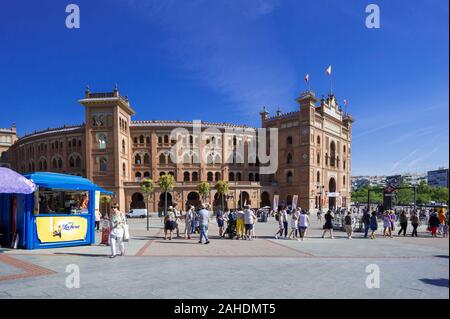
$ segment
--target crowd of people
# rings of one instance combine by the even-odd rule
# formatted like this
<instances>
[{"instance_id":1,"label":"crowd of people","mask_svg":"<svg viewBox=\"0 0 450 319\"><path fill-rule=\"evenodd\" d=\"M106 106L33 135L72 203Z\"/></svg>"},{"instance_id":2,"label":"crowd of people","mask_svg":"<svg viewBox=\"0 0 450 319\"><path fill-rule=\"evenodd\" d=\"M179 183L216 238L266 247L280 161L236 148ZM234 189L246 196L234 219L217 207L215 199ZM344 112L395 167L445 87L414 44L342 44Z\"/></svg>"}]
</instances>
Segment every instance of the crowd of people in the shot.
<instances>
[{"instance_id":1,"label":"crowd of people","mask_svg":"<svg viewBox=\"0 0 450 319\"><path fill-rule=\"evenodd\" d=\"M383 237L393 238L397 221L400 228L397 235L406 237L409 223L412 227L411 237L418 237L418 227L425 222L432 237L448 237L448 214L443 209L428 211L428 218L424 220L420 210L386 210L382 212L375 210L371 212L368 208L364 208L361 217L358 210L339 208L334 210L328 210L323 217L324 221L322 225L322 213L320 209L317 213L317 222L323 227L322 239L329 233L329 238L334 238L333 230L337 219L345 231L348 239L352 239L356 223L359 221L363 228L364 238L375 239L381 223ZM256 238L255 231L255 225L258 219L256 213L247 205L236 210L218 211L213 216L210 204L201 204L197 209L193 206L189 206L186 212L179 211L175 205L169 207L163 218L164 230L164 240L172 240L174 233L180 238L180 229L184 219L184 239L192 239L192 234L200 234L199 244L209 244L208 225L214 217L218 227L218 234L220 239L227 238L231 239L252 240ZM278 223L278 229L274 236L277 239L285 239L303 241L306 237L307 230L311 225L310 211L299 208L280 207L277 211L270 212ZM118 210L118 206L115 203L112 207L112 214L109 220L110 228L109 241L111 248L111 258L116 257L116 242L118 242L121 256L125 254L124 238L128 229L125 215Z\"/></svg>"}]
</instances>

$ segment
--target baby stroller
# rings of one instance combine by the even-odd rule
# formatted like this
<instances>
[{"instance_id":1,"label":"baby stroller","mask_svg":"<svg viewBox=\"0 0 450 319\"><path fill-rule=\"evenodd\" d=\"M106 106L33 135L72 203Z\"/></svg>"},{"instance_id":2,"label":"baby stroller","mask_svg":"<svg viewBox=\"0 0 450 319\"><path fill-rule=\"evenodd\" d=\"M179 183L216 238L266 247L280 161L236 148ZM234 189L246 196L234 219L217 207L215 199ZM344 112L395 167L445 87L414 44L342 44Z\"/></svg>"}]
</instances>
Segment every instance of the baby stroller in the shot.
<instances>
[{"instance_id":1,"label":"baby stroller","mask_svg":"<svg viewBox=\"0 0 450 319\"><path fill-rule=\"evenodd\" d=\"M230 213L228 217L227 226L224 234L224 238L227 234L229 239L233 239L237 235L236 228L236 221L237 217L234 212L232 213Z\"/></svg>"}]
</instances>

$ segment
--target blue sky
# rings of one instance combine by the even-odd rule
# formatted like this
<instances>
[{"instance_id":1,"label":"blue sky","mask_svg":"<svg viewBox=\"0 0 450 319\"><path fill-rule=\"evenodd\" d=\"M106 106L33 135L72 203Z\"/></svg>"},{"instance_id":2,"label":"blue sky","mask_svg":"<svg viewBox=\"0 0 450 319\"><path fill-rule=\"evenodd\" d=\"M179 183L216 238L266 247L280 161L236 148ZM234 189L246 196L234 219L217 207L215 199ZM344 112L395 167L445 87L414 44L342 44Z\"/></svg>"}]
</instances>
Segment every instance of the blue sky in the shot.
<instances>
[{"instance_id":1,"label":"blue sky","mask_svg":"<svg viewBox=\"0 0 450 319\"><path fill-rule=\"evenodd\" d=\"M304 75L310 73L312 89L320 96L329 92L329 82L324 70L329 64L333 64L334 90L338 100L348 99L348 111L354 116L352 174L392 174L402 172L421 172L441 166L448 166L449 140L449 85L448 0L387 1L283 0L187 0L35 1L16 0L2 3L0 13L0 88L2 104L0 127L8 127L15 121L20 135L49 127L83 123L83 109L76 101L82 96L87 83L93 91L111 91L117 81L121 94L128 95L136 112L135 120L158 119L200 120L259 125L259 112L264 104L273 115L278 106L285 112L297 109L295 99L305 88ZM81 28L69 30L65 26L65 6L70 3L78 4L81 11ZM370 3L378 3L381 13L381 29L365 28L365 6Z\"/></svg>"}]
</instances>

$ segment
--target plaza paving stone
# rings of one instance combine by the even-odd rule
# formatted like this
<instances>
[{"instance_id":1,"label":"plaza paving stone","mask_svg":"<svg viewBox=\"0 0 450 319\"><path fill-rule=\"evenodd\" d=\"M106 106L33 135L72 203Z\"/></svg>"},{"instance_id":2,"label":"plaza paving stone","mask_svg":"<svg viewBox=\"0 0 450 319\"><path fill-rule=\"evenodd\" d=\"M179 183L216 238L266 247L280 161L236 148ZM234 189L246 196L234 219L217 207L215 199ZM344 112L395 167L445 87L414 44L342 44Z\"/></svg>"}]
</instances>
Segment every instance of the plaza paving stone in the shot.
<instances>
[{"instance_id":1,"label":"plaza paving stone","mask_svg":"<svg viewBox=\"0 0 450 319\"><path fill-rule=\"evenodd\" d=\"M20 274L22 270L0 260L0 298L216 298L220 299L251 298L449 298L448 280L449 276L449 239L431 238L422 226L419 238L403 237L368 239L361 238L362 233L355 233L353 240L348 240L343 232L335 231L335 239L321 238L322 232L321 225L315 220L304 241L273 239L278 225L272 218L268 223L257 223L256 228L257 239L252 241L219 239L217 225L211 222L209 233L211 241L210 245L198 244L198 233L190 240L181 239L163 240L162 224L160 218L151 218L151 230L145 230L146 220L130 220L131 239L126 245L127 256L109 259L110 249L106 246L95 245L30 251L22 250L0 249L0 254L24 263L39 266L40 274L27 277L1 280L2 276ZM370 264L376 264L380 270L380 289L368 289L365 284L367 275L366 266ZM77 264L80 269L80 288L67 288L65 284L67 275L66 266L70 264ZM100 243L100 233L96 241ZM182 223L181 232L185 229Z\"/></svg>"}]
</instances>

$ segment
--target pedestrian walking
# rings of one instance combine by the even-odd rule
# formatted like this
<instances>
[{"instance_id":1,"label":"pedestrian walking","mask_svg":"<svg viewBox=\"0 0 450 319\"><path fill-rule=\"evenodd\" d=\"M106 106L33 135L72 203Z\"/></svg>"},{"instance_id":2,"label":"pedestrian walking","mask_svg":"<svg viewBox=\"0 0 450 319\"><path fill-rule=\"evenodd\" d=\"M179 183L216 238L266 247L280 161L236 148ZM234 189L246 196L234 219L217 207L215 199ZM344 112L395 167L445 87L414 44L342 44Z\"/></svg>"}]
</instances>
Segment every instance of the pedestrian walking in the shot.
<instances>
[{"instance_id":1,"label":"pedestrian walking","mask_svg":"<svg viewBox=\"0 0 450 319\"><path fill-rule=\"evenodd\" d=\"M118 204L113 204L111 208L112 210L112 214L110 220L110 239L111 253L110 258L116 258L116 240L119 245L121 256L125 256L125 247L123 239L124 239L124 225L126 222L124 213L120 212L119 209Z\"/></svg>"},{"instance_id":2,"label":"pedestrian walking","mask_svg":"<svg viewBox=\"0 0 450 319\"><path fill-rule=\"evenodd\" d=\"M436 213L434 212L432 213L431 213L428 224L428 230L432 232L431 233L432 237L437 237L437 231L440 224L440 221Z\"/></svg>"},{"instance_id":3,"label":"pedestrian walking","mask_svg":"<svg viewBox=\"0 0 450 319\"><path fill-rule=\"evenodd\" d=\"M390 224L391 235L395 230L395 222L397 218L397 215L393 212L395 211L391 210L387 212L389 212ZM391 237L392 239L392 236Z\"/></svg>"},{"instance_id":4,"label":"pedestrian walking","mask_svg":"<svg viewBox=\"0 0 450 319\"><path fill-rule=\"evenodd\" d=\"M438 214L439 222L440 220L439 231L442 235L443 234L444 228L447 222L447 219L445 214L443 210L444 209L440 209Z\"/></svg>"},{"instance_id":5,"label":"pedestrian walking","mask_svg":"<svg viewBox=\"0 0 450 319\"><path fill-rule=\"evenodd\" d=\"M384 227L383 231L383 235L384 237L388 236L392 238L391 220L390 214L389 211L387 211L384 213L383 220L383 227Z\"/></svg>"},{"instance_id":6,"label":"pedestrian walking","mask_svg":"<svg viewBox=\"0 0 450 319\"><path fill-rule=\"evenodd\" d=\"M164 217L164 240L167 240L167 234L169 234L169 240L172 240L172 236L173 232L176 228L176 217L172 206L170 206L168 210L166 215Z\"/></svg>"},{"instance_id":7,"label":"pedestrian walking","mask_svg":"<svg viewBox=\"0 0 450 319\"><path fill-rule=\"evenodd\" d=\"M205 244L209 244L210 242L208 238L208 227L210 215L210 213L207 209L206 205L203 204L199 207L201 208L198 214L199 215L200 233L200 238L199 242L201 245L203 237L205 240Z\"/></svg>"},{"instance_id":8,"label":"pedestrian walking","mask_svg":"<svg viewBox=\"0 0 450 319\"><path fill-rule=\"evenodd\" d=\"M323 227L324 231L322 237L323 239L328 231L330 234L330 238L332 239L334 238L333 233L333 222L334 218L331 210L328 210L324 217L325 219L325 223Z\"/></svg>"},{"instance_id":9,"label":"pedestrian walking","mask_svg":"<svg viewBox=\"0 0 450 319\"><path fill-rule=\"evenodd\" d=\"M288 233L288 214L286 209L284 208L281 210L281 214L283 222L284 235L284 239L287 239Z\"/></svg>"},{"instance_id":10,"label":"pedestrian walking","mask_svg":"<svg viewBox=\"0 0 450 319\"><path fill-rule=\"evenodd\" d=\"M254 221L257 217L254 212L249 208L251 207L247 205L243 208L245 209L244 214L245 235L245 239L252 240L252 232L254 224Z\"/></svg>"},{"instance_id":11,"label":"pedestrian walking","mask_svg":"<svg viewBox=\"0 0 450 319\"><path fill-rule=\"evenodd\" d=\"M283 236L284 228L284 226L283 217L281 213L281 209L278 209L278 212L275 213L275 218L278 223L279 227L279 228L276 234L275 233L275 238L278 239L278 238Z\"/></svg>"},{"instance_id":12,"label":"pedestrian walking","mask_svg":"<svg viewBox=\"0 0 450 319\"><path fill-rule=\"evenodd\" d=\"M368 210L365 210L363 214L362 220L364 225L364 238L366 238L368 237L368 233L370 228L370 220L371 216Z\"/></svg>"},{"instance_id":13,"label":"pedestrian walking","mask_svg":"<svg viewBox=\"0 0 450 319\"><path fill-rule=\"evenodd\" d=\"M185 215L185 223L184 238L187 239L191 239L193 221L195 212L194 207L195 206L190 205Z\"/></svg>"},{"instance_id":14,"label":"pedestrian walking","mask_svg":"<svg viewBox=\"0 0 450 319\"><path fill-rule=\"evenodd\" d=\"M370 218L370 227L371 233L370 237L371 239L375 239L375 232L377 231L378 225L377 212L375 211L373 211Z\"/></svg>"},{"instance_id":15,"label":"pedestrian walking","mask_svg":"<svg viewBox=\"0 0 450 319\"><path fill-rule=\"evenodd\" d=\"M95 212L95 226L96 232L100 232L100 223L101 217L100 210L96 209Z\"/></svg>"},{"instance_id":16,"label":"pedestrian walking","mask_svg":"<svg viewBox=\"0 0 450 319\"><path fill-rule=\"evenodd\" d=\"M236 230L237 234L237 238L235 239L244 239L245 233L245 220L244 213L241 207L240 206L236 212L237 219L236 221L236 225L237 229Z\"/></svg>"},{"instance_id":17,"label":"pedestrian walking","mask_svg":"<svg viewBox=\"0 0 450 319\"><path fill-rule=\"evenodd\" d=\"M411 224L413 228L413 230L411 236L414 237L418 237L418 233L417 231L420 221L419 217L418 217L416 212L413 212L410 218Z\"/></svg>"},{"instance_id":18,"label":"pedestrian walking","mask_svg":"<svg viewBox=\"0 0 450 319\"><path fill-rule=\"evenodd\" d=\"M299 216L298 227L300 240L303 241L305 237L307 228L309 227L310 223L310 219L308 214L306 210L302 210Z\"/></svg>"},{"instance_id":19,"label":"pedestrian walking","mask_svg":"<svg viewBox=\"0 0 450 319\"><path fill-rule=\"evenodd\" d=\"M291 239L297 239L298 223L298 219L299 215L297 211L298 210L293 210L291 214L291 231L289 234L288 238Z\"/></svg>"},{"instance_id":20,"label":"pedestrian walking","mask_svg":"<svg viewBox=\"0 0 450 319\"><path fill-rule=\"evenodd\" d=\"M180 236L179 226L181 222L181 212L177 209L177 205L178 204L174 203L172 208L175 216L175 228L177 236L178 239Z\"/></svg>"},{"instance_id":21,"label":"pedestrian walking","mask_svg":"<svg viewBox=\"0 0 450 319\"><path fill-rule=\"evenodd\" d=\"M398 234L400 237L400 235L403 231L403 236L406 236L407 227L408 223L408 218L406 214L406 211L403 210L400 215L399 220L401 229L399 230Z\"/></svg>"},{"instance_id":22,"label":"pedestrian walking","mask_svg":"<svg viewBox=\"0 0 450 319\"><path fill-rule=\"evenodd\" d=\"M350 239L352 239L353 227L351 212L349 210L347 214L344 218L344 222L345 228L347 234L347 238Z\"/></svg>"},{"instance_id":23,"label":"pedestrian walking","mask_svg":"<svg viewBox=\"0 0 450 319\"><path fill-rule=\"evenodd\" d=\"M217 213L216 219L218 226L219 230L219 234L220 238L223 238L224 236L224 211L220 210Z\"/></svg>"}]
</instances>

